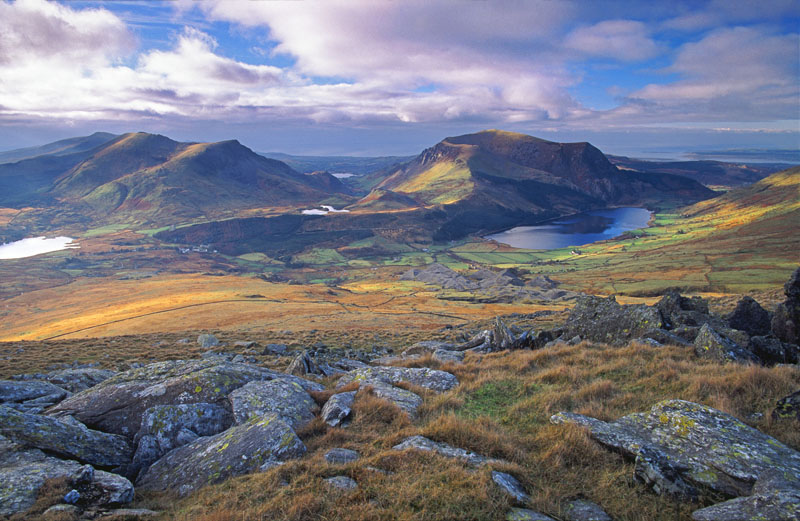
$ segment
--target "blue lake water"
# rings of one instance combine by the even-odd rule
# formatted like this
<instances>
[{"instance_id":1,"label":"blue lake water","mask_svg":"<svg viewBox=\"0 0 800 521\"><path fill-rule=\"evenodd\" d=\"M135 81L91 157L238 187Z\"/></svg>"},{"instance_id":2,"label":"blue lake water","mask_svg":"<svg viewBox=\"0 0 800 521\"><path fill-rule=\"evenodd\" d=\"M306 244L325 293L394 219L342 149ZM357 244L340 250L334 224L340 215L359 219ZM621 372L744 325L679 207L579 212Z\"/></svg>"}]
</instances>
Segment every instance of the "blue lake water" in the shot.
<instances>
[{"instance_id":1,"label":"blue lake water","mask_svg":"<svg viewBox=\"0 0 800 521\"><path fill-rule=\"evenodd\" d=\"M628 231L646 227L651 214L647 209L626 207L592 211L560 218L533 226L521 226L485 237L518 248L547 250L587 244L616 237Z\"/></svg>"}]
</instances>

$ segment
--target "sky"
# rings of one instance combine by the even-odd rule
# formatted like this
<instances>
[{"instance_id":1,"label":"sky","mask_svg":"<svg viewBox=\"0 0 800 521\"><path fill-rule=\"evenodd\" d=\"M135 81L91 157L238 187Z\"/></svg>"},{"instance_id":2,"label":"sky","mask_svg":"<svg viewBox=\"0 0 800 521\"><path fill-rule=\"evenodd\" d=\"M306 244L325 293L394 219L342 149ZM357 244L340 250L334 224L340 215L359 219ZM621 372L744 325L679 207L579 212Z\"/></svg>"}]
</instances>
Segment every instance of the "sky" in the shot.
<instances>
[{"instance_id":1,"label":"sky","mask_svg":"<svg viewBox=\"0 0 800 521\"><path fill-rule=\"evenodd\" d=\"M86 2L82 1L0 0L0 151L96 132L154 131L185 142L236 139L255 150L318 155L412 155L448 136L495 128L521 132L557 141L589 141L609 153L659 157L674 151L739 148L800 149L800 3L795 0L698 0L661 2L625 0L203 0Z\"/></svg>"}]
</instances>

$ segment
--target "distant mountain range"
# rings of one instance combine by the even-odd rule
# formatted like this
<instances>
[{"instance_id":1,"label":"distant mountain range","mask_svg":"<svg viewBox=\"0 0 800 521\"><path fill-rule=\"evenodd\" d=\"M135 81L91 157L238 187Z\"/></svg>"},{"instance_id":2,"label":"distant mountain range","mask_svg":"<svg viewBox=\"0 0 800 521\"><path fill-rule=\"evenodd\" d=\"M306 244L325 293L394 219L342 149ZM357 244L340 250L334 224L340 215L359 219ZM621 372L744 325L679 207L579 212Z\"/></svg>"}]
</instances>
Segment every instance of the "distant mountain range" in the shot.
<instances>
[{"instance_id":1,"label":"distant mountain range","mask_svg":"<svg viewBox=\"0 0 800 521\"><path fill-rule=\"evenodd\" d=\"M221 212L268 207L280 207L315 204L335 193L347 193L348 189L336 178L324 173L313 175L300 174L284 163L258 155L237 141L226 141L215 143L180 143L163 136L144 133L130 133L104 140L108 135L95 135L43 147L44 154L12 163L0 164L0 205L13 206L65 207L89 216L96 222L143 222L161 224L202 217L213 217ZM97 140L102 143L90 148ZM29 149L28 155L37 149Z\"/></svg>"},{"instance_id":2,"label":"distant mountain range","mask_svg":"<svg viewBox=\"0 0 800 521\"><path fill-rule=\"evenodd\" d=\"M622 156L607 155L609 161L620 169L659 174L674 174L694 179L707 186L735 187L748 185L758 181L773 173L791 168L793 164L783 163L757 163L751 164L733 163L710 160L678 161L648 161Z\"/></svg>"}]
</instances>

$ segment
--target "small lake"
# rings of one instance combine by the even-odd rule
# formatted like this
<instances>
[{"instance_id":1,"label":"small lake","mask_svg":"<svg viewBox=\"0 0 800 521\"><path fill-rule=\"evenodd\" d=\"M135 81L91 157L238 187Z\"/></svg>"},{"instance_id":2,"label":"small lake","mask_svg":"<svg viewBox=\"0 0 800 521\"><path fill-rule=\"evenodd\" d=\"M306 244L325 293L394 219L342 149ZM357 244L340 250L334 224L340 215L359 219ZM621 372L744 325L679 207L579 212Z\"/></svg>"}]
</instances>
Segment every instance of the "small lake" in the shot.
<instances>
[{"instance_id":1,"label":"small lake","mask_svg":"<svg viewBox=\"0 0 800 521\"><path fill-rule=\"evenodd\" d=\"M647 209L627 207L592 211L560 218L534 226L522 226L484 237L518 248L548 250L572 246L579 246L616 237L628 231L646 227L651 214Z\"/></svg>"},{"instance_id":2,"label":"small lake","mask_svg":"<svg viewBox=\"0 0 800 521\"><path fill-rule=\"evenodd\" d=\"M349 213L349 210L343 209L335 209L334 207L326 205L321 206L322 210L318 209L303 210L301 213L305 215L326 215L329 213Z\"/></svg>"},{"instance_id":3,"label":"small lake","mask_svg":"<svg viewBox=\"0 0 800 521\"><path fill-rule=\"evenodd\" d=\"M60 236L62 237L47 238L43 236L42 237L28 238L22 240L0 245L0 260L24 258L61 250L79 248L78 244L74 243L72 238Z\"/></svg>"}]
</instances>

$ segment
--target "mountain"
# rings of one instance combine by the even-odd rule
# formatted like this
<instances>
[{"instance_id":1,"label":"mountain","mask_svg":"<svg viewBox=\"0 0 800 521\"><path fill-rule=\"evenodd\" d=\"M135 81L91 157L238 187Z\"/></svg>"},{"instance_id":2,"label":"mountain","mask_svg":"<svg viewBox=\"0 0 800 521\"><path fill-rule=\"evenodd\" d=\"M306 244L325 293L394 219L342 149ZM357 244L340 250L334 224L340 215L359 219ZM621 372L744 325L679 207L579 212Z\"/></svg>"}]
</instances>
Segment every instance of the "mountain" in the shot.
<instances>
[{"instance_id":1,"label":"mountain","mask_svg":"<svg viewBox=\"0 0 800 521\"><path fill-rule=\"evenodd\" d=\"M85 136L66 139L39 146L17 149L4 152L0 152L0 163L10 163L45 155L54 156L64 156L82 152L87 152L101 145L110 141L116 137L113 133L97 132L89 136Z\"/></svg>"},{"instance_id":2,"label":"mountain","mask_svg":"<svg viewBox=\"0 0 800 521\"><path fill-rule=\"evenodd\" d=\"M448 138L423 152L411 161L389 171L368 196L351 208L356 209L375 209L375 202L391 201L391 208L395 209L404 202L410 207L440 208L449 215L442 238L449 238L460 229L464 234L504 226L515 220L520 224L595 208L625 205L644 205L685 204L712 197L716 194L693 180L669 174L647 174L623 171L611 164L603 153L589 143L557 143L522 134L493 130Z\"/></svg>"},{"instance_id":3,"label":"mountain","mask_svg":"<svg viewBox=\"0 0 800 521\"><path fill-rule=\"evenodd\" d=\"M681 161L650 161L620 156L607 155L609 161L620 169L659 174L673 174L691 178L707 186L739 187L751 184L760 180L771 174L791 167L792 165L780 163L758 164L746 164L707 160Z\"/></svg>"},{"instance_id":4,"label":"mountain","mask_svg":"<svg viewBox=\"0 0 800 521\"><path fill-rule=\"evenodd\" d=\"M63 216L71 212L82 216L81 221L95 226L104 224L133 222L163 225L189 219L226 217L247 209L270 207L302 206L323 201L332 193L347 194L347 188L331 175L303 175L279 161L262 157L235 140L212 143L180 143L163 136L139 132L121 135L89 151L62 156L45 155L19 162L0 166L0 185L9 189L0 196L0 205L14 203L24 206L35 202L46 208L49 216L55 212Z\"/></svg>"},{"instance_id":5,"label":"mountain","mask_svg":"<svg viewBox=\"0 0 800 521\"><path fill-rule=\"evenodd\" d=\"M307 156L293 155L276 152L260 152L262 156L284 162L296 170L303 173L309 173L317 171L327 171L337 174L351 174L357 176L383 169L411 160L414 156L382 156L372 157L350 156Z\"/></svg>"}]
</instances>

